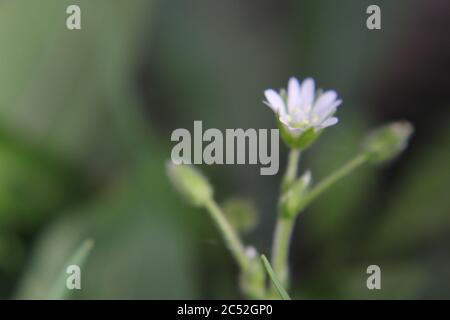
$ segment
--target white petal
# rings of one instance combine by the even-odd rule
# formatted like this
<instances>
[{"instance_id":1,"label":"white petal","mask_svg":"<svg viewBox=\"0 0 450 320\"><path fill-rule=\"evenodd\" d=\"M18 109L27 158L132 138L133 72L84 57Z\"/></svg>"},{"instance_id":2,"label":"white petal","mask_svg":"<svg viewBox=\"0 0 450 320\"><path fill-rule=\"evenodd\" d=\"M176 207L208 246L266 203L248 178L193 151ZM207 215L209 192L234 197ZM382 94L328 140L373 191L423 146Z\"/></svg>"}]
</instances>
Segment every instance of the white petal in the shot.
<instances>
[{"instance_id":1,"label":"white petal","mask_svg":"<svg viewBox=\"0 0 450 320\"><path fill-rule=\"evenodd\" d=\"M286 124L284 125L289 126L289 124L291 120L291 118L286 114L282 114L284 115L280 115L279 119L281 123Z\"/></svg>"},{"instance_id":2,"label":"white petal","mask_svg":"<svg viewBox=\"0 0 450 320\"><path fill-rule=\"evenodd\" d=\"M302 82L300 92L300 98L302 107L305 107L307 112L310 109L314 101L315 91L315 84L313 79L311 78L307 78Z\"/></svg>"},{"instance_id":3,"label":"white petal","mask_svg":"<svg viewBox=\"0 0 450 320\"><path fill-rule=\"evenodd\" d=\"M296 128L288 126L284 126L289 130L290 133L295 135L296 136L300 135L304 130L300 129L301 128Z\"/></svg>"},{"instance_id":4,"label":"white petal","mask_svg":"<svg viewBox=\"0 0 450 320\"><path fill-rule=\"evenodd\" d=\"M283 100L279 94L275 91L271 89L267 89L264 93L267 100L267 105L272 108L272 110L281 115L281 114L285 114L285 106Z\"/></svg>"},{"instance_id":5,"label":"white petal","mask_svg":"<svg viewBox=\"0 0 450 320\"><path fill-rule=\"evenodd\" d=\"M288 113L292 113L295 109L300 107L300 86L299 82L295 77L291 77L289 80L288 87Z\"/></svg>"},{"instance_id":6,"label":"white petal","mask_svg":"<svg viewBox=\"0 0 450 320\"><path fill-rule=\"evenodd\" d=\"M338 118L334 117L332 117L327 119L321 124L321 128L323 128L331 126L337 123L338 122Z\"/></svg>"},{"instance_id":7,"label":"white petal","mask_svg":"<svg viewBox=\"0 0 450 320\"><path fill-rule=\"evenodd\" d=\"M300 128L293 127L291 126L287 123L282 122L282 123L285 129L286 128L290 133L294 133L292 134L297 135L304 131ZM281 122L281 119L280 120Z\"/></svg>"},{"instance_id":8,"label":"white petal","mask_svg":"<svg viewBox=\"0 0 450 320\"><path fill-rule=\"evenodd\" d=\"M333 104L337 97L337 93L335 91L331 90L323 93L316 101L314 105L314 112L316 113L320 113L326 108Z\"/></svg>"},{"instance_id":9,"label":"white petal","mask_svg":"<svg viewBox=\"0 0 450 320\"><path fill-rule=\"evenodd\" d=\"M323 120L327 118L335 113L337 108L342 102L342 100L336 100L336 101L329 105L323 108L322 109L320 112L316 113L321 120Z\"/></svg>"}]
</instances>

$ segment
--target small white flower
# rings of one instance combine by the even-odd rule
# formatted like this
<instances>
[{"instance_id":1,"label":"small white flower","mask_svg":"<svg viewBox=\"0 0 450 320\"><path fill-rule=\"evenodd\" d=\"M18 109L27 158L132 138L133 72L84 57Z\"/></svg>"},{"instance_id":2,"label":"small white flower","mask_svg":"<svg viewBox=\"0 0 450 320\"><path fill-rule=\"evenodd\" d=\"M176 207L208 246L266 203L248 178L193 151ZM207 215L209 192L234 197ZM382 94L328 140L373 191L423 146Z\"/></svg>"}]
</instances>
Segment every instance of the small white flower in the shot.
<instances>
[{"instance_id":1,"label":"small white flower","mask_svg":"<svg viewBox=\"0 0 450 320\"><path fill-rule=\"evenodd\" d=\"M293 77L289 79L287 91L287 96L282 92L278 93L275 90L269 89L264 92L267 101L264 101L277 115L281 123L291 132L295 134L299 134L313 127L316 132L326 127L331 126L337 123L338 119L333 116L337 108L342 102L342 100L337 99L337 93L333 90L326 91L322 93L315 91L315 84L313 79L307 78L300 84L296 78Z\"/></svg>"}]
</instances>

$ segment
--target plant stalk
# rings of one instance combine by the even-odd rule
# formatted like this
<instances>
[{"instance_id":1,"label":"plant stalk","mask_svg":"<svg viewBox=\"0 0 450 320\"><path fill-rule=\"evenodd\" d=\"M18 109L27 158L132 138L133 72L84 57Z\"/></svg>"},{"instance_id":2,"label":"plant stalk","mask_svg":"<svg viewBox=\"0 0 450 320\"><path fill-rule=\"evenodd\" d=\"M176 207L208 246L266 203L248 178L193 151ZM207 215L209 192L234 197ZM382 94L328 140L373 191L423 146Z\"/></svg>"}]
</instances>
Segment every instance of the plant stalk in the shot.
<instances>
[{"instance_id":1,"label":"plant stalk","mask_svg":"<svg viewBox=\"0 0 450 320\"><path fill-rule=\"evenodd\" d=\"M244 247L242 243L234 229L229 223L225 217L221 209L214 200L215 199L210 199L205 205L212 217L220 231L225 241L226 245L235 259L242 271L246 271L248 269L249 263L247 256L246 256Z\"/></svg>"},{"instance_id":2,"label":"plant stalk","mask_svg":"<svg viewBox=\"0 0 450 320\"><path fill-rule=\"evenodd\" d=\"M289 246L295 220L295 218L283 217L278 213L273 242L271 261L275 272L278 276L281 283L284 287L288 287L288 258ZM295 181L297 174L298 166L300 158L300 151L292 148L288 157L288 163L285 175L282 184L282 193ZM273 285L272 289L276 289Z\"/></svg>"},{"instance_id":3,"label":"plant stalk","mask_svg":"<svg viewBox=\"0 0 450 320\"><path fill-rule=\"evenodd\" d=\"M365 163L369 159L365 153L361 153L349 161L336 171L323 180L319 183L309 192L306 195L302 202L301 209L300 207L299 213L321 194L325 191L335 183L361 165Z\"/></svg>"},{"instance_id":4,"label":"plant stalk","mask_svg":"<svg viewBox=\"0 0 450 320\"><path fill-rule=\"evenodd\" d=\"M289 271L288 260L290 243L295 223L295 219L301 211L305 209L311 202L335 183L358 167L366 162L369 159L365 153L361 153L352 159L343 166L316 185L311 191L306 194L298 213L290 217L278 215L274 236L271 261L274 271L278 276L281 283L285 288L289 288ZM299 151L292 149L290 153L286 173L283 180L283 185L282 192L288 188L290 184L294 182L296 178L300 153ZM276 288L272 286L272 294L275 292Z\"/></svg>"}]
</instances>

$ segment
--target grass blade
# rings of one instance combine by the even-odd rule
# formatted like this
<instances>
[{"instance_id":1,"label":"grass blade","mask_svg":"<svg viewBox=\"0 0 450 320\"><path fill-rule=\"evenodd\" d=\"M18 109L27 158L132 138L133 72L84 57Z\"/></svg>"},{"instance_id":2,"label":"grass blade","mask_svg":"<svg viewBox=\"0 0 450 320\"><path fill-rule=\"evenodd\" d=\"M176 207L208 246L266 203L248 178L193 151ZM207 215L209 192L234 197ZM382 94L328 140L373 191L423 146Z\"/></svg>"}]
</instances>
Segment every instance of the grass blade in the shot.
<instances>
[{"instance_id":1,"label":"grass blade","mask_svg":"<svg viewBox=\"0 0 450 320\"><path fill-rule=\"evenodd\" d=\"M48 295L48 299L53 300L58 300L67 299L70 295L71 291L66 286L66 280L68 276L66 273L67 266L72 265L78 265L81 269L86 260L86 259L92 248L94 243L92 239L87 239L77 248L71 257L67 260L62 269L58 277L53 285L50 290Z\"/></svg>"},{"instance_id":2,"label":"grass blade","mask_svg":"<svg viewBox=\"0 0 450 320\"><path fill-rule=\"evenodd\" d=\"M281 284L278 278L277 277L265 255L261 255L261 258L264 266L270 278L275 286L280 296L283 300L291 300L290 296L288 294Z\"/></svg>"}]
</instances>

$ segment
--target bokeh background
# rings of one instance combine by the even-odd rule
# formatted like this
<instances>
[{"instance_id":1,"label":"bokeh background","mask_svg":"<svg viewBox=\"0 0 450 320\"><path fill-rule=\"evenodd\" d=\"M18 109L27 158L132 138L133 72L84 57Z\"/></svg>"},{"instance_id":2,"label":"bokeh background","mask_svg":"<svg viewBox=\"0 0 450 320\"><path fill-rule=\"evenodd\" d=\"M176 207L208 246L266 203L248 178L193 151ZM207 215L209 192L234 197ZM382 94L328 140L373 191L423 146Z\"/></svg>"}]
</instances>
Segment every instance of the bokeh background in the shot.
<instances>
[{"instance_id":1,"label":"bokeh background","mask_svg":"<svg viewBox=\"0 0 450 320\"><path fill-rule=\"evenodd\" d=\"M43 298L67 259L83 239L92 238L96 244L82 270L82 288L72 298L102 299L149 298L240 298L236 267L206 211L188 208L168 184L164 168L172 146L169 134L178 127L192 129L194 120L203 120L204 127L229 128L275 128L272 112L262 104L264 89L284 87L289 76L312 76L323 89L335 88L345 101L339 111L340 124L328 130L302 160L302 168L312 168L315 182L351 157L358 149L363 136L370 129L390 120L408 119L416 126L415 134L407 151L396 161L382 167L360 169L327 192L301 216L297 224L291 252L293 298L388 299L450 298L450 101L449 94L450 50L448 39L450 28L450 2L445 0L419 1L311 0L307 1L107 0L86 1L68 0L1 0L0 5L0 298ZM280 176L259 176L259 166L202 166L214 185L219 202L240 194L254 201L258 214L257 224L242 234L246 243L254 243L261 252L270 253ZM65 26L66 7L78 3L82 11L82 31L68 31ZM366 267L374 263L382 268L382 291L369 291L366 287ZM372 3L381 6L382 31L369 31L366 27L366 7ZM280 173L284 167L286 150L282 147Z\"/></svg>"}]
</instances>

